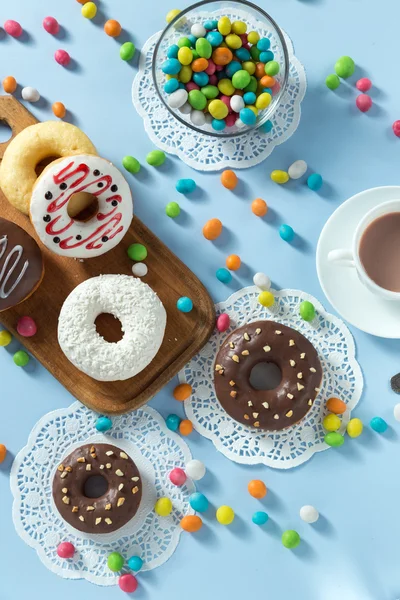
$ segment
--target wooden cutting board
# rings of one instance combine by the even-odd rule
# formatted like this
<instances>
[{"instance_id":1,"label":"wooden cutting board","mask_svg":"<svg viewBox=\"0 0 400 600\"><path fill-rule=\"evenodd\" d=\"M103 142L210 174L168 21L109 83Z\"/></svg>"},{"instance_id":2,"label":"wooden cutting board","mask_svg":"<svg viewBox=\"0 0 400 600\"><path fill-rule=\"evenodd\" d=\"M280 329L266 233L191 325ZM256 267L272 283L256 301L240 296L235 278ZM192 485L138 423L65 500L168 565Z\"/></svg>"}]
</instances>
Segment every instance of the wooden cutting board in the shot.
<instances>
[{"instance_id":1,"label":"wooden cutting board","mask_svg":"<svg viewBox=\"0 0 400 600\"><path fill-rule=\"evenodd\" d=\"M156 394L206 343L215 325L214 305L207 291L196 277L139 219L134 216L129 231L118 246L102 256L81 262L53 254L41 244L28 217L13 208L0 190L0 216L14 222L23 228L38 241L44 255L45 267L44 279L37 291L23 303L0 314L0 321L25 347L39 361L78 399L92 409L101 413L120 414L128 412L141 406ZM143 280L156 291L164 305L167 313L167 325L163 343L156 357L146 369L136 376L125 381L99 382L82 373L71 364L60 349L57 339L58 317L62 304L73 288L86 279L106 273L132 275L132 262L125 252L131 243L143 243L149 251L146 261L149 270ZM0 120L4 121L12 128L12 138L26 127L38 122L34 116L12 96L0 96ZM38 325L38 332L33 338L20 338L15 330L18 318L25 315L33 317ZM193 299L195 309L189 314L180 313L175 306L180 296L187 296ZM114 336L115 319L104 319L102 332L111 340ZM3 156L9 142L0 144L0 161Z\"/></svg>"}]
</instances>

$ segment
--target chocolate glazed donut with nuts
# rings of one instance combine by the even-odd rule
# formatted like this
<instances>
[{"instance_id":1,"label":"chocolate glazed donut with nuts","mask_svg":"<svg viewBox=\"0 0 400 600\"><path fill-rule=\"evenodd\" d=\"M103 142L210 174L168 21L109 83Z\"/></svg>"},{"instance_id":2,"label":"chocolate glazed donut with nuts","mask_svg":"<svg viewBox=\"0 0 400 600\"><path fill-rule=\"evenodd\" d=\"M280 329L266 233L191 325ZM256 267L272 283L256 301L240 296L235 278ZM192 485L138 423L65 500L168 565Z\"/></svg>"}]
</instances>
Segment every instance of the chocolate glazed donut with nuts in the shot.
<instances>
[{"instance_id":1,"label":"chocolate glazed donut with nuts","mask_svg":"<svg viewBox=\"0 0 400 600\"><path fill-rule=\"evenodd\" d=\"M258 429L271 430L280 430L288 427L303 419L312 406L315 399L319 392L322 378L322 369L316 350L309 340L300 333L291 328L273 321L264 320L255 322L237 329L227 338L219 351L216 359L214 381L217 398L228 414L237 421ZM258 363L275 363L281 371L281 381L275 389L267 390L257 390L250 383L251 372Z\"/></svg>"},{"instance_id":2,"label":"chocolate glazed donut with nuts","mask_svg":"<svg viewBox=\"0 0 400 600\"><path fill-rule=\"evenodd\" d=\"M53 499L62 518L75 528L86 533L109 533L117 530L127 523L136 513L140 504L142 493L142 485L139 472L133 460L123 451L115 446L108 444L88 444L78 448L68 455L58 467L53 480ZM94 476L102 476L108 485L107 489L104 494L99 497L85 497L85 485L88 479Z\"/></svg>"}]
</instances>

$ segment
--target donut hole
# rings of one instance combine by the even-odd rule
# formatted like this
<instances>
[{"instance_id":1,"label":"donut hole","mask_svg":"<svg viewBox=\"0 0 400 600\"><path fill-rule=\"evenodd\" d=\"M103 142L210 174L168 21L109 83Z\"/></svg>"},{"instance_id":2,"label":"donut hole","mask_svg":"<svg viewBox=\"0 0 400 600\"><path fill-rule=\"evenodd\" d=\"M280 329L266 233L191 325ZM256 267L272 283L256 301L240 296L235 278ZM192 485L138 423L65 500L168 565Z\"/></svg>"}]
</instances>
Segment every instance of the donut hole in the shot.
<instances>
[{"instance_id":1,"label":"donut hole","mask_svg":"<svg viewBox=\"0 0 400 600\"><path fill-rule=\"evenodd\" d=\"M95 320L95 325L97 333L107 342L112 343L117 343L122 339L124 334L122 329L122 325L119 319L112 314L108 313L100 313Z\"/></svg>"},{"instance_id":2,"label":"donut hole","mask_svg":"<svg viewBox=\"0 0 400 600\"><path fill-rule=\"evenodd\" d=\"M87 222L95 217L99 210L99 203L97 197L92 194L85 192L77 192L71 196L68 202L67 209L68 216L76 221L83 222Z\"/></svg>"},{"instance_id":3,"label":"donut hole","mask_svg":"<svg viewBox=\"0 0 400 600\"><path fill-rule=\"evenodd\" d=\"M88 477L83 486L83 495L88 498L99 498L106 494L109 487L107 479L102 475L99 474Z\"/></svg>"},{"instance_id":4,"label":"donut hole","mask_svg":"<svg viewBox=\"0 0 400 600\"><path fill-rule=\"evenodd\" d=\"M37 176L39 177L46 167L53 162L59 159L61 157L59 156L49 156L44 158L36 164L35 171Z\"/></svg>"},{"instance_id":5,"label":"donut hole","mask_svg":"<svg viewBox=\"0 0 400 600\"><path fill-rule=\"evenodd\" d=\"M276 389L280 385L282 378L282 372L278 365L272 362L260 362L252 368L249 379L250 384L255 390L266 391Z\"/></svg>"},{"instance_id":6,"label":"donut hole","mask_svg":"<svg viewBox=\"0 0 400 600\"><path fill-rule=\"evenodd\" d=\"M7 121L0 119L0 143L4 143L11 139L12 134L12 130L10 126Z\"/></svg>"}]
</instances>

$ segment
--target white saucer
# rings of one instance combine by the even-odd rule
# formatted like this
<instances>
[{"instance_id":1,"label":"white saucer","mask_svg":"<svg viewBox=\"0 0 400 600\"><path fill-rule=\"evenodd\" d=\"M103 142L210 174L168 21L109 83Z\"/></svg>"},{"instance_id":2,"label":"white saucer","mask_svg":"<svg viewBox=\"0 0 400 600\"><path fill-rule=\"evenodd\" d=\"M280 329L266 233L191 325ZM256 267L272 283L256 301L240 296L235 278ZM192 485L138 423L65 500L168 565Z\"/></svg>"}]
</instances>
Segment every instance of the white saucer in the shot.
<instances>
[{"instance_id":1,"label":"white saucer","mask_svg":"<svg viewBox=\"0 0 400 600\"><path fill-rule=\"evenodd\" d=\"M327 261L327 256L330 251L337 248L350 248L355 229L362 217L371 209L385 202L400 199L400 186L389 186L367 190L354 196L342 204L331 216L321 232L316 251L316 264L318 277L322 288L328 300L339 314L350 323L361 330L376 336L396 339L400 338L400 302L383 300L368 290L360 281L354 268L341 266Z\"/></svg>"}]
</instances>

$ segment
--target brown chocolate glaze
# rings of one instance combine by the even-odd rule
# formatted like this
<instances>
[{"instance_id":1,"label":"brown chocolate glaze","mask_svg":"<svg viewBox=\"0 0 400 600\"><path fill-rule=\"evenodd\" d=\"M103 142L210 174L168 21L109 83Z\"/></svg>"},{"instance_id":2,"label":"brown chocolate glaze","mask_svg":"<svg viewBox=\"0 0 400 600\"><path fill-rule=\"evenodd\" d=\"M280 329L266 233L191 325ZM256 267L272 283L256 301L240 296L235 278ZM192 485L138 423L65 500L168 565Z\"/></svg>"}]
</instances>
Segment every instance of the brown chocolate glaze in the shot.
<instances>
[{"instance_id":1,"label":"brown chocolate glaze","mask_svg":"<svg viewBox=\"0 0 400 600\"><path fill-rule=\"evenodd\" d=\"M140 504L142 493L142 484L139 472L133 460L123 451L115 446L108 444L87 444L76 449L64 459L57 469L53 481L53 499L62 518L75 528L86 533L109 533L117 530L127 523L136 513ZM108 490L104 495L98 498L89 498L84 495L85 482L94 475L102 475L108 481Z\"/></svg>"},{"instance_id":2,"label":"brown chocolate glaze","mask_svg":"<svg viewBox=\"0 0 400 600\"><path fill-rule=\"evenodd\" d=\"M219 351L216 359L214 380L217 397L225 411L237 421L258 429L271 430L280 430L299 422L310 409L318 393L322 378L322 368L316 351L312 344L300 333L291 328L273 321L266 320L255 322L237 329L227 338ZM281 381L277 388L268 391L254 389L250 383L250 375L254 366L262 362L276 363L282 373Z\"/></svg>"},{"instance_id":3,"label":"brown chocolate glaze","mask_svg":"<svg viewBox=\"0 0 400 600\"><path fill-rule=\"evenodd\" d=\"M39 285L43 277L44 271L44 265L41 251L35 240L22 228L8 220L0 218L0 312L19 304L33 293Z\"/></svg>"}]
</instances>

